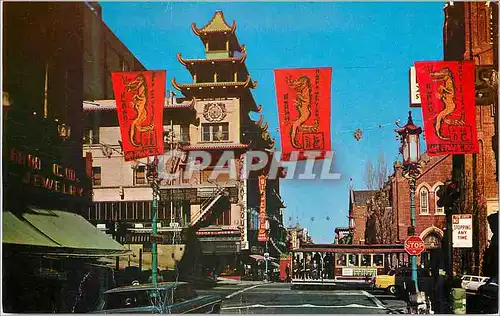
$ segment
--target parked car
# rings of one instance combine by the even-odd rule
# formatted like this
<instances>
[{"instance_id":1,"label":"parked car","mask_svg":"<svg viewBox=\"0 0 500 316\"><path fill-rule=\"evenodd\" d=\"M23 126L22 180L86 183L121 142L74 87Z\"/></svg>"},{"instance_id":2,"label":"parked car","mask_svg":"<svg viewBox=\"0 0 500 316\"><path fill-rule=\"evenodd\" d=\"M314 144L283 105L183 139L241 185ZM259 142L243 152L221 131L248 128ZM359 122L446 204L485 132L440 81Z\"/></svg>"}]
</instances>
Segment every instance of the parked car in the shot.
<instances>
[{"instance_id":1,"label":"parked car","mask_svg":"<svg viewBox=\"0 0 500 316\"><path fill-rule=\"evenodd\" d=\"M486 284L489 279L488 277L466 275L465 275L464 275L461 280L461 287L466 290L471 291L477 291L480 286Z\"/></svg>"},{"instance_id":2,"label":"parked car","mask_svg":"<svg viewBox=\"0 0 500 316\"><path fill-rule=\"evenodd\" d=\"M374 277L374 287L380 289L382 289L393 295L396 294L395 278L396 270L392 269L385 275L378 275Z\"/></svg>"},{"instance_id":3,"label":"parked car","mask_svg":"<svg viewBox=\"0 0 500 316\"><path fill-rule=\"evenodd\" d=\"M494 314L498 314L498 277L494 277L490 279L484 284L479 287L477 293L481 298L482 302L482 309L481 313Z\"/></svg>"},{"instance_id":4,"label":"parked car","mask_svg":"<svg viewBox=\"0 0 500 316\"><path fill-rule=\"evenodd\" d=\"M185 282L180 282L176 283L170 282L168 283L159 283L155 286L151 284L126 286L113 289L104 292L104 296L102 302L94 313L128 313L132 314L139 313L170 313L174 314L193 313L201 314L202 313L220 313L222 302L221 298L214 296L199 296L191 285Z\"/></svg>"},{"instance_id":5,"label":"parked car","mask_svg":"<svg viewBox=\"0 0 500 316\"><path fill-rule=\"evenodd\" d=\"M399 297L407 297L408 294L406 288L411 288L412 276L412 268L408 267L397 268L394 275L394 289L390 288L391 291L394 291L393 294ZM430 270L423 268L417 268L418 285L419 291L423 291L429 294L433 291L434 285L434 279ZM387 278L390 279L386 281L388 286L392 286L392 284L388 284L391 279Z\"/></svg>"}]
</instances>

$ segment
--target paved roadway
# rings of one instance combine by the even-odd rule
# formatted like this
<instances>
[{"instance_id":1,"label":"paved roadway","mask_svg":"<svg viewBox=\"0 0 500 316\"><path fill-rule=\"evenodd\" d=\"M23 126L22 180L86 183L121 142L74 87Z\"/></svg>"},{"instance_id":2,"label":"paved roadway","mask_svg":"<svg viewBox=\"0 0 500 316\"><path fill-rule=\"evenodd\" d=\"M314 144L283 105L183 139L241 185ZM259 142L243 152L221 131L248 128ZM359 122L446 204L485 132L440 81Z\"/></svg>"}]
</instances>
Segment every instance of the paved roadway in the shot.
<instances>
[{"instance_id":1,"label":"paved roadway","mask_svg":"<svg viewBox=\"0 0 500 316\"><path fill-rule=\"evenodd\" d=\"M218 283L215 288L196 291L200 294L213 294L223 297L222 313L231 314L321 314L327 313L340 314L398 314L405 308L406 303L382 292L367 291L359 289L336 289L292 290L290 284L278 283L224 281Z\"/></svg>"}]
</instances>

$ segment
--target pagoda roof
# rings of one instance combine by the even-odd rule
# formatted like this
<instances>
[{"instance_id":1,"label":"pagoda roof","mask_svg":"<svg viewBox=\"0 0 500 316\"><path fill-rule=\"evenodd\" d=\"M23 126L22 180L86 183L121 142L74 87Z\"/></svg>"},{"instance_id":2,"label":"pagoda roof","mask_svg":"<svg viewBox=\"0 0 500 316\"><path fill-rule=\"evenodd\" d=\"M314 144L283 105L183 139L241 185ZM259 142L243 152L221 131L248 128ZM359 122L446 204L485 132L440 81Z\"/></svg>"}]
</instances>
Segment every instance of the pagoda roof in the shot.
<instances>
[{"instance_id":1,"label":"pagoda roof","mask_svg":"<svg viewBox=\"0 0 500 316\"><path fill-rule=\"evenodd\" d=\"M254 133L258 134L260 140L256 142L253 142L255 148L262 146L269 149L273 148L275 144L275 139L271 137L271 136L268 130L269 125L268 122L264 122L264 118L261 114L258 121L254 121L250 119L250 125L248 129L248 133L254 134ZM256 138L252 138L253 140Z\"/></svg>"},{"instance_id":2,"label":"pagoda roof","mask_svg":"<svg viewBox=\"0 0 500 316\"><path fill-rule=\"evenodd\" d=\"M116 100L95 100L93 101L83 101L83 108L84 112L110 111L116 111ZM194 109L195 101L195 97L187 101L183 101L179 103L172 103L170 98L165 98L164 105L164 109L180 109L184 108L189 109Z\"/></svg>"},{"instance_id":3,"label":"pagoda roof","mask_svg":"<svg viewBox=\"0 0 500 316\"><path fill-rule=\"evenodd\" d=\"M241 56L235 57L224 58L208 59L204 58L194 59L186 59L182 58L182 54L180 53L177 54L177 58L178 60L182 65L187 67L192 66L196 64L204 64L227 63L232 63L232 64L236 63L243 64L245 61L247 56L246 52L245 47L243 44L242 47Z\"/></svg>"},{"instance_id":4,"label":"pagoda roof","mask_svg":"<svg viewBox=\"0 0 500 316\"><path fill-rule=\"evenodd\" d=\"M214 33L231 34L235 34L236 28L236 21L234 21L230 27L224 17L223 11L217 10L211 20L207 24L201 28L196 28L196 23L192 23L192 29L194 33L198 36L208 35Z\"/></svg>"},{"instance_id":5,"label":"pagoda roof","mask_svg":"<svg viewBox=\"0 0 500 316\"><path fill-rule=\"evenodd\" d=\"M216 142L218 143L210 143L194 145L184 146L181 149L185 151L204 150L212 150L233 149L247 149L248 145L247 144L227 143L222 143Z\"/></svg>"},{"instance_id":6,"label":"pagoda roof","mask_svg":"<svg viewBox=\"0 0 500 316\"><path fill-rule=\"evenodd\" d=\"M176 82L175 78L172 78L171 81L172 85L178 90L184 92L185 90L196 89L210 88L212 89L216 87L220 87L224 88L231 87L237 87L250 88L252 89L257 87L258 83L257 81L252 81L250 76L248 75L246 80L242 82L208 82L198 83L180 84Z\"/></svg>"}]
</instances>

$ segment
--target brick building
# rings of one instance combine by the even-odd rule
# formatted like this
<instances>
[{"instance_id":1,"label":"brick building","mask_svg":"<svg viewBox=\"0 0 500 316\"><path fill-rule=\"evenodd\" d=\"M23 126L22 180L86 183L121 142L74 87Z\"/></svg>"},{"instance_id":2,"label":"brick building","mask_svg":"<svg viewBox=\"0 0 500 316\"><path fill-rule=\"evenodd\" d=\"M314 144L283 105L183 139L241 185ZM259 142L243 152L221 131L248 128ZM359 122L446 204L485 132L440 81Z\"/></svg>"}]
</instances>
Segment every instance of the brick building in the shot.
<instances>
[{"instance_id":1,"label":"brick building","mask_svg":"<svg viewBox=\"0 0 500 316\"><path fill-rule=\"evenodd\" d=\"M437 206L436 201L436 194L438 187L451 177L452 167L452 159L451 155L430 157L424 153L421 157L424 166L420 175L416 180L415 203L416 217L415 234L421 237L425 242L427 238L439 237L439 241L443 236L443 231L446 226L446 221L444 209ZM395 213L397 222L397 241L402 242L409 236L408 231L411 224L410 207L409 183L402 173L402 166L396 162L394 169L394 173L389 180L389 186L392 208Z\"/></svg>"},{"instance_id":2,"label":"brick building","mask_svg":"<svg viewBox=\"0 0 500 316\"><path fill-rule=\"evenodd\" d=\"M491 238L491 232L488 227L486 216L498 212L498 139L496 132L498 125L498 3L490 1L486 2L459 2L449 3L445 6L444 37L444 60L474 60L476 65L476 118L479 147L478 154L460 155L453 155L453 175L455 180L459 181L462 194L459 207L453 212L473 214L473 231L475 232L473 249L454 249L454 267L456 271L468 271L475 274L480 273L480 267L484 250Z\"/></svg>"},{"instance_id":3,"label":"brick building","mask_svg":"<svg viewBox=\"0 0 500 316\"><path fill-rule=\"evenodd\" d=\"M378 191L374 190L354 190L351 186L350 190L349 211L349 227L353 235L352 242L354 244L365 244L365 235L366 223L368 216L368 207L369 203L374 195Z\"/></svg>"},{"instance_id":4,"label":"brick building","mask_svg":"<svg viewBox=\"0 0 500 316\"><path fill-rule=\"evenodd\" d=\"M409 235L409 229L411 225L410 206L410 193L408 180L403 176L401 163L396 162L394 166L394 172L380 191L374 190L365 190L357 191L350 189L349 229L353 232L352 244L376 244L381 230L391 231L391 234L383 234L384 243L389 244L403 243ZM427 250L420 259L424 262L428 262L432 257L439 258L435 253L441 248L441 243L446 225L446 218L444 210L436 205L436 194L438 187L451 177L452 171L452 156L430 157L424 153L421 157L422 169L420 176L416 180L415 206L416 217L415 233L423 239ZM385 208L386 224L381 224L373 215L376 206ZM379 203L380 194L386 199Z\"/></svg>"}]
</instances>

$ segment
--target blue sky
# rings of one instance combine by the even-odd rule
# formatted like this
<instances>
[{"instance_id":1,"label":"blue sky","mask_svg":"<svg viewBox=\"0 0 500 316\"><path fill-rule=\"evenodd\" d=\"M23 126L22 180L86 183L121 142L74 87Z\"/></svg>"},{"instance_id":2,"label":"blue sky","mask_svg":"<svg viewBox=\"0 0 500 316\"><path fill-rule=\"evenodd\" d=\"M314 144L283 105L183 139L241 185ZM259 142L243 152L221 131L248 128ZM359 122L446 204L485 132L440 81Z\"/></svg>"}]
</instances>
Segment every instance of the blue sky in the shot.
<instances>
[{"instance_id":1,"label":"blue sky","mask_svg":"<svg viewBox=\"0 0 500 316\"><path fill-rule=\"evenodd\" d=\"M259 86L252 91L256 102L263 105L263 113L279 149L278 119L273 68L332 67L331 110L332 148L335 152L334 171L342 173L342 180L283 180L281 186L281 193L287 207L284 218L287 224L299 223L310 230L314 243L329 243L333 241L335 226L347 226L349 178L353 179L355 189L364 189L363 175L367 159L374 161L383 152L390 166L398 157L398 145L394 131L396 119L406 122L409 96L408 71L414 61L442 59L443 2L413 3L223 3L212 2L200 3L131 3L103 2L103 20L148 69L167 69L168 90L172 90L170 78L175 77L178 82L192 82L189 74L176 59L176 53L181 52L184 58L204 58L203 43L191 32L191 23L196 22L198 27L205 25L217 10L222 10L228 23L236 19L238 40L247 47L247 67L253 79L259 81ZM363 138L358 143L352 134L358 127L363 130ZM422 124L420 109L413 110L416 124Z\"/></svg>"}]
</instances>

